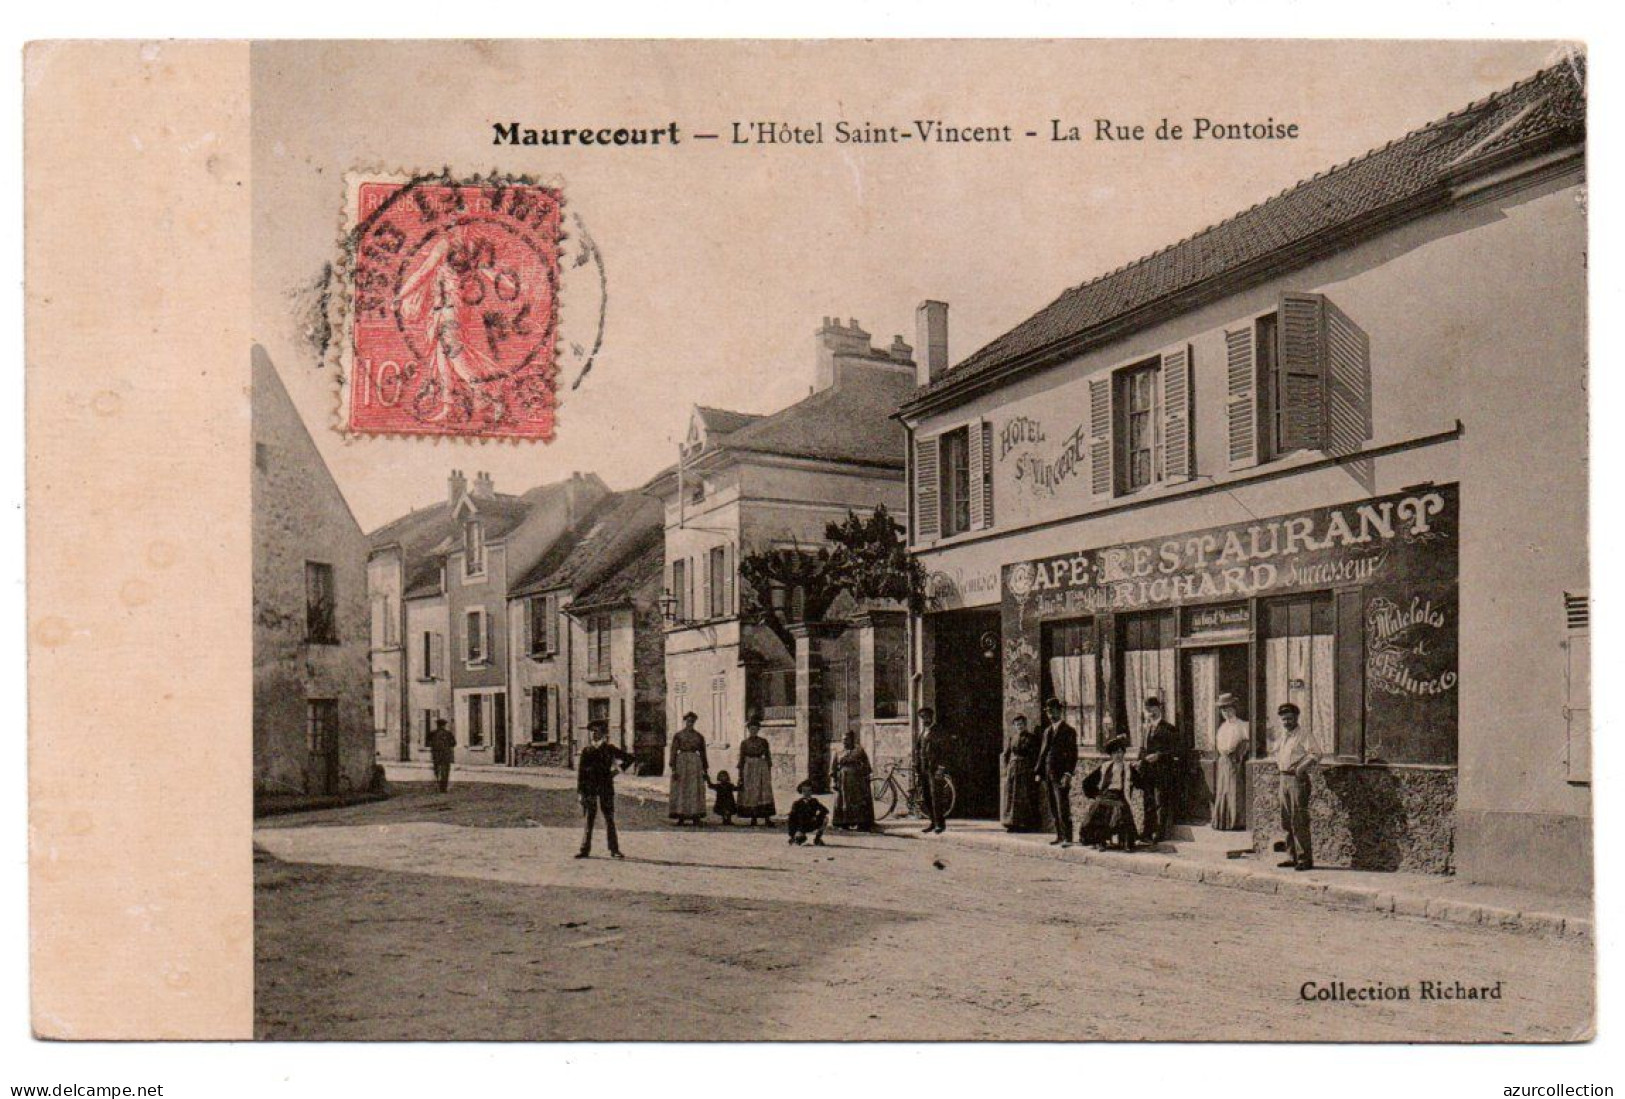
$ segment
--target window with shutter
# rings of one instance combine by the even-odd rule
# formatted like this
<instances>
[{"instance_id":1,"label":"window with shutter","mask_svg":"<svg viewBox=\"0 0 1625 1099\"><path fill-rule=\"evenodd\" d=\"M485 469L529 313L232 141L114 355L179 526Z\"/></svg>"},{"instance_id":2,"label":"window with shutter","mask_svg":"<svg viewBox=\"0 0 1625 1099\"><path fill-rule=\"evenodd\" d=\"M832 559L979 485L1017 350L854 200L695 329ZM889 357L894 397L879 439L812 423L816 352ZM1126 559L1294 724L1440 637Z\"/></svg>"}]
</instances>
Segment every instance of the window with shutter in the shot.
<instances>
[{"instance_id":1,"label":"window with shutter","mask_svg":"<svg viewBox=\"0 0 1625 1099\"><path fill-rule=\"evenodd\" d=\"M1228 465L1231 470L1256 466L1260 460L1260 443L1258 421L1258 366L1255 360L1254 327L1250 325L1225 332L1227 363L1227 400L1226 404Z\"/></svg>"},{"instance_id":2,"label":"window with shutter","mask_svg":"<svg viewBox=\"0 0 1625 1099\"><path fill-rule=\"evenodd\" d=\"M971 467L970 463L969 428L965 427L944 433L938 440L938 459L939 463L938 496L941 535L947 538L971 529Z\"/></svg>"},{"instance_id":3,"label":"window with shutter","mask_svg":"<svg viewBox=\"0 0 1625 1099\"><path fill-rule=\"evenodd\" d=\"M938 439L932 438L917 441L915 445L914 464L915 488L915 526L914 537L917 542L937 539L941 530L938 494Z\"/></svg>"},{"instance_id":4,"label":"window with shutter","mask_svg":"<svg viewBox=\"0 0 1625 1099\"><path fill-rule=\"evenodd\" d=\"M484 633L482 658L484 663L490 664L495 661L496 648L495 643L495 625L494 616L488 615L482 615Z\"/></svg>"},{"instance_id":5,"label":"window with shutter","mask_svg":"<svg viewBox=\"0 0 1625 1099\"><path fill-rule=\"evenodd\" d=\"M443 634L439 632L434 632L431 652L432 660L432 669L430 677L435 679L442 678L445 673L445 639Z\"/></svg>"},{"instance_id":6,"label":"window with shutter","mask_svg":"<svg viewBox=\"0 0 1625 1099\"><path fill-rule=\"evenodd\" d=\"M1282 293L1279 328L1279 360L1275 391L1277 453L1284 453L1301 449L1324 449L1326 382L1323 298L1313 294Z\"/></svg>"},{"instance_id":7,"label":"window with shutter","mask_svg":"<svg viewBox=\"0 0 1625 1099\"><path fill-rule=\"evenodd\" d=\"M1364 331L1333 303L1326 299L1324 303L1325 324L1326 400L1326 449L1329 454L1341 457L1356 453L1374 434L1372 407L1372 379L1370 365L1369 339Z\"/></svg>"},{"instance_id":8,"label":"window with shutter","mask_svg":"<svg viewBox=\"0 0 1625 1099\"><path fill-rule=\"evenodd\" d=\"M986 527L985 512L986 503L984 479L986 456L982 446L983 421L979 420L970 423L968 435L968 486L969 491L968 512L968 529L978 530Z\"/></svg>"},{"instance_id":9,"label":"window with shutter","mask_svg":"<svg viewBox=\"0 0 1625 1099\"><path fill-rule=\"evenodd\" d=\"M1189 345L1183 345L1161 354L1162 396L1162 429L1164 452L1164 476L1167 483L1174 484L1190 480L1195 474L1193 415L1194 374L1192 353Z\"/></svg>"},{"instance_id":10,"label":"window with shutter","mask_svg":"<svg viewBox=\"0 0 1625 1099\"><path fill-rule=\"evenodd\" d=\"M1132 493L1153 485L1158 479L1158 419L1158 375L1160 371L1160 358L1113 373L1112 378L1114 393L1113 406L1121 420L1114 425L1114 467L1116 475L1115 492Z\"/></svg>"},{"instance_id":11,"label":"window with shutter","mask_svg":"<svg viewBox=\"0 0 1625 1099\"><path fill-rule=\"evenodd\" d=\"M1112 430L1112 378L1107 374L1089 380L1089 433L1090 491L1094 499L1107 499L1113 495L1114 473Z\"/></svg>"},{"instance_id":12,"label":"window with shutter","mask_svg":"<svg viewBox=\"0 0 1625 1099\"><path fill-rule=\"evenodd\" d=\"M1572 783L1591 783L1590 678L1591 664L1589 629L1589 600L1585 594L1564 593L1567 632L1566 643L1566 699L1564 714L1567 726L1567 780Z\"/></svg>"}]
</instances>

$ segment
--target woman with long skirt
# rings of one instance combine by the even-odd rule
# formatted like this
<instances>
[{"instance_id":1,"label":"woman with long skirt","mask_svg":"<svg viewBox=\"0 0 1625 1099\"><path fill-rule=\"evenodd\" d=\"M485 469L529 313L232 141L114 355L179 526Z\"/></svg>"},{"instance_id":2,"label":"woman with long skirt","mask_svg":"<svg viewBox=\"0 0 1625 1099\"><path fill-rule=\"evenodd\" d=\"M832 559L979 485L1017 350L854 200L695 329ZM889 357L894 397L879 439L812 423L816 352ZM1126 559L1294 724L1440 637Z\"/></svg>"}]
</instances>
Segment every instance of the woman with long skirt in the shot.
<instances>
[{"instance_id":1,"label":"woman with long skirt","mask_svg":"<svg viewBox=\"0 0 1625 1099\"><path fill-rule=\"evenodd\" d=\"M772 786L772 762L770 745L760 734L760 718L754 715L747 721L747 735L740 746L737 770L739 774L740 792L738 799L740 816L749 818L753 827L762 818L771 826L776 810Z\"/></svg>"},{"instance_id":2,"label":"woman with long skirt","mask_svg":"<svg viewBox=\"0 0 1625 1099\"><path fill-rule=\"evenodd\" d=\"M1026 716L1018 714L1012 720L1011 738L1004 754L1005 771L1003 825L1008 832L1035 832L1042 828L1041 800L1042 794L1035 768L1040 744L1039 734L1030 728Z\"/></svg>"},{"instance_id":3,"label":"woman with long skirt","mask_svg":"<svg viewBox=\"0 0 1625 1099\"><path fill-rule=\"evenodd\" d=\"M1212 827L1217 830L1240 830L1244 828L1245 815L1242 798L1243 794L1245 762L1250 751L1250 731L1247 723L1239 718L1239 708L1234 695L1227 692L1220 695L1218 701L1221 723L1215 735L1216 762L1212 814Z\"/></svg>"},{"instance_id":4,"label":"woman with long skirt","mask_svg":"<svg viewBox=\"0 0 1625 1099\"><path fill-rule=\"evenodd\" d=\"M705 740L695 727L698 715L688 712L683 718L683 727L672 737L670 756L671 775L668 814L678 825L690 821L697 826L701 824L707 811L706 806L709 772Z\"/></svg>"},{"instance_id":5,"label":"woman with long skirt","mask_svg":"<svg viewBox=\"0 0 1625 1099\"><path fill-rule=\"evenodd\" d=\"M835 760L836 794L834 821L835 827L868 831L874 830L874 806L870 783L872 768L866 752L860 744L856 733L848 732L845 738L845 747Z\"/></svg>"},{"instance_id":6,"label":"woman with long skirt","mask_svg":"<svg viewBox=\"0 0 1625 1099\"><path fill-rule=\"evenodd\" d=\"M1135 843L1136 828L1128 798L1134 779L1135 767L1126 760L1126 752L1131 743L1129 737L1120 735L1108 742L1105 749L1111 757L1085 780L1084 792L1093 798L1080 826L1079 841L1105 851L1115 839L1122 850L1132 851Z\"/></svg>"}]
</instances>

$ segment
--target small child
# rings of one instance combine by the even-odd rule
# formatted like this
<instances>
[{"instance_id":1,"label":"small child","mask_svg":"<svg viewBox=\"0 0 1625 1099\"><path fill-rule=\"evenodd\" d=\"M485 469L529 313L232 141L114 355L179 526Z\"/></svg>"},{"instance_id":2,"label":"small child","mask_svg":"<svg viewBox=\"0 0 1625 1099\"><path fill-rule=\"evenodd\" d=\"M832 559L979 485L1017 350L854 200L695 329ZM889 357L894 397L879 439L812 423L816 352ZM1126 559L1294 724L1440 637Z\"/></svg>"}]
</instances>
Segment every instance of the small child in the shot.
<instances>
[{"instance_id":1,"label":"small child","mask_svg":"<svg viewBox=\"0 0 1625 1099\"><path fill-rule=\"evenodd\" d=\"M731 825L732 817L738 813L736 797L737 786L731 782L729 773L724 770L718 772L716 781L708 784L711 789L717 793L712 812L721 817L723 825Z\"/></svg>"},{"instance_id":2,"label":"small child","mask_svg":"<svg viewBox=\"0 0 1625 1099\"><path fill-rule=\"evenodd\" d=\"M798 785L797 791L800 796L792 805L787 818L789 844L803 845L811 834L815 846L825 846L823 835L829 816L827 808L812 795L812 785L810 781L804 781Z\"/></svg>"}]
</instances>

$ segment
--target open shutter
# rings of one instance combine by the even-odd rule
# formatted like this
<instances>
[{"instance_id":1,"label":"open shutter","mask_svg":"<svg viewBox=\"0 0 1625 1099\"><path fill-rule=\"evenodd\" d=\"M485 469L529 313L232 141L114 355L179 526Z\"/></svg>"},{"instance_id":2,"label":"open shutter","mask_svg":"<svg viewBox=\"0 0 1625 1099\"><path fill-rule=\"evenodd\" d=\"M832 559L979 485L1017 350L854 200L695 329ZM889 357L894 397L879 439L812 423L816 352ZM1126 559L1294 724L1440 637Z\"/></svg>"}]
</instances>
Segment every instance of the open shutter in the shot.
<instances>
[{"instance_id":1,"label":"open shutter","mask_svg":"<svg viewBox=\"0 0 1625 1099\"><path fill-rule=\"evenodd\" d=\"M995 523L993 476L993 426L991 421L983 420L981 427L980 449L982 456L983 512L983 528L992 528Z\"/></svg>"},{"instance_id":2,"label":"open shutter","mask_svg":"<svg viewBox=\"0 0 1625 1099\"><path fill-rule=\"evenodd\" d=\"M725 543L724 548L723 563L723 615L730 616L735 615L735 577L737 569L736 550L732 543Z\"/></svg>"},{"instance_id":3,"label":"open shutter","mask_svg":"<svg viewBox=\"0 0 1625 1099\"><path fill-rule=\"evenodd\" d=\"M1112 376L1108 373L1091 379L1089 383L1089 429L1090 491L1093 499L1109 499L1114 493L1115 480L1113 467L1112 412Z\"/></svg>"},{"instance_id":4,"label":"open shutter","mask_svg":"<svg viewBox=\"0 0 1625 1099\"><path fill-rule=\"evenodd\" d=\"M974 531L986 527L986 503L984 489L985 455L981 444L984 424L983 420L975 420L968 426L967 441L969 476L969 528Z\"/></svg>"},{"instance_id":5,"label":"open shutter","mask_svg":"<svg viewBox=\"0 0 1625 1099\"><path fill-rule=\"evenodd\" d=\"M917 441L915 447L915 541L927 541L937 539L940 530L939 495L938 438Z\"/></svg>"},{"instance_id":6,"label":"open shutter","mask_svg":"<svg viewBox=\"0 0 1625 1099\"><path fill-rule=\"evenodd\" d=\"M1253 327L1250 323L1239 329L1225 331L1227 366L1227 432L1228 466L1232 470L1256 466L1260 460L1260 435L1258 421L1258 381Z\"/></svg>"},{"instance_id":7,"label":"open shutter","mask_svg":"<svg viewBox=\"0 0 1625 1099\"><path fill-rule=\"evenodd\" d=\"M483 659L486 664L494 664L496 659L494 643L494 615L488 613L483 615L484 641Z\"/></svg>"},{"instance_id":8,"label":"open shutter","mask_svg":"<svg viewBox=\"0 0 1625 1099\"><path fill-rule=\"evenodd\" d=\"M1162 412L1162 431L1164 450L1164 480L1173 485L1189 480L1195 473L1193 430L1193 364L1190 346L1186 344L1163 353L1161 363L1163 397Z\"/></svg>"},{"instance_id":9,"label":"open shutter","mask_svg":"<svg viewBox=\"0 0 1625 1099\"><path fill-rule=\"evenodd\" d=\"M445 635L437 631L432 634L430 652L431 665L432 669L431 677L436 679L443 678L445 671Z\"/></svg>"},{"instance_id":10,"label":"open shutter","mask_svg":"<svg viewBox=\"0 0 1625 1099\"><path fill-rule=\"evenodd\" d=\"M1280 352L1281 450L1325 449L1326 415L1326 375L1324 299L1318 294L1282 293L1280 315Z\"/></svg>"},{"instance_id":11,"label":"open shutter","mask_svg":"<svg viewBox=\"0 0 1625 1099\"><path fill-rule=\"evenodd\" d=\"M1327 411L1325 447L1329 454L1340 457L1356 453L1373 436L1372 387L1368 337L1345 313L1329 300L1324 300L1325 320L1326 402Z\"/></svg>"},{"instance_id":12,"label":"open shutter","mask_svg":"<svg viewBox=\"0 0 1625 1099\"><path fill-rule=\"evenodd\" d=\"M702 619L710 619L714 617L714 602L713 589L717 579L714 575L717 571L712 553L708 549L699 559L701 565L700 576L699 612L696 617Z\"/></svg>"}]
</instances>

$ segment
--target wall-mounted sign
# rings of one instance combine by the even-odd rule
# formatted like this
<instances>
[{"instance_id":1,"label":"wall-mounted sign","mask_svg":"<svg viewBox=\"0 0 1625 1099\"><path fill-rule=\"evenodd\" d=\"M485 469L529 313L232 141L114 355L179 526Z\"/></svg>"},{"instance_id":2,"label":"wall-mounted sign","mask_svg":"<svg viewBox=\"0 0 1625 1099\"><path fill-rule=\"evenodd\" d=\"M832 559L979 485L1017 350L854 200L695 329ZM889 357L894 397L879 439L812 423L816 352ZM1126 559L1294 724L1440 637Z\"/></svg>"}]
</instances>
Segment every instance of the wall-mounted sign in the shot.
<instances>
[{"instance_id":1,"label":"wall-mounted sign","mask_svg":"<svg viewBox=\"0 0 1625 1099\"><path fill-rule=\"evenodd\" d=\"M1236 604L1196 608L1186 613L1185 630L1187 636L1194 637L1229 634L1246 634L1252 625L1249 604Z\"/></svg>"}]
</instances>

